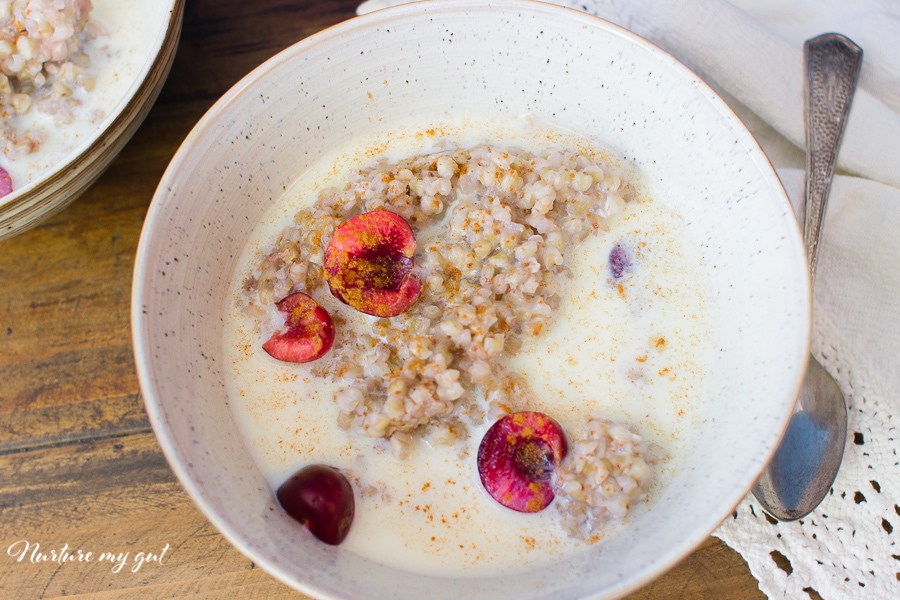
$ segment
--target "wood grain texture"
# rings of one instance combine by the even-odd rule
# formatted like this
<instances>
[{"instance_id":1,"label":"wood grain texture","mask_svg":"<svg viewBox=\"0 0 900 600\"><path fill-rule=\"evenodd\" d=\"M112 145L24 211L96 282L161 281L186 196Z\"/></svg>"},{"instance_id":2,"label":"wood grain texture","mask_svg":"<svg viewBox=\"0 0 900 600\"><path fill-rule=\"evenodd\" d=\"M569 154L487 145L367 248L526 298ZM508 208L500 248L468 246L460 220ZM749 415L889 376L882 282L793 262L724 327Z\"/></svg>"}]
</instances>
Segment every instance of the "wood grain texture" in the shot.
<instances>
[{"instance_id":1,"label":"wood grain texture","mask_svg":"<svg viewBox=\"0 0 900 600\"><path fill-rule=\"evenodd\" d=\"M188 0L182 38L169 79L148 118L111 167L76 203L35 229L0 244L0 598L89 598L93 599L172 598L307 598L270 577L238 552L207 521L174 478L150 430L140 396L133 362L129 317L131 275L142 222L156 186L171 157L199 118L226 90L257 65L298 40L353 16L358 0L310 1L284 0ZM671 572L629 597L636 600L709 598L727 600L763 598L741 557L712 537ZM40 544L39 553L64 548L95 553L92 562L32 563L29 554L19 563L9 550L23 547L23 541ZM168 545L162 564L148 563L131 573L138 552L158 553ZM121 571L113 572L114 563L96 560L100 552L130 554Z\"/></svg>"},{"instance_id":2,"label":"wood grain texture","mask_svg":"<svg viewBox=\"0 0 900 600\"><path fill-rule=\"evenodd\" d=\"M97 594L101 598L133 597L158 598L199 597L252 597L251 589L268 598L269 592L289 598L287 588L261 571L239 553L200 514L174 478L151 433L147 433L10 454L0 457L0 480L6 482L0 492L0 597L49 598ZM38 543L38 551L48 556L53 549L60 555L66 545L71 555L93 553L92 560L81 562L30 562ZM139 564L141 552L162 555L162 563ZM102 552L115 554L114 560L100 560ZM20 550L27 554L19 563Z\"/></svg>"}]
</instances>

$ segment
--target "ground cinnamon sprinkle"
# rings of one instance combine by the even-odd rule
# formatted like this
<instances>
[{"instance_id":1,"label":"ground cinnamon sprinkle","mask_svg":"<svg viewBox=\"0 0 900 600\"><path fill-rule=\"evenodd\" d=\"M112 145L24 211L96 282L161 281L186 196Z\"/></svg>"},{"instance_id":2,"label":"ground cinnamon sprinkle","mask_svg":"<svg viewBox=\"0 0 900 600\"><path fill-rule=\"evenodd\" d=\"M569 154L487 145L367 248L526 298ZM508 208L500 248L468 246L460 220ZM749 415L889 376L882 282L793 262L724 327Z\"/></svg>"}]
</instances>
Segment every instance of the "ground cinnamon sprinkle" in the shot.
<instances>
[{"instance_id":1,"label":"ground cinnamon sprinkle","mask_svg":"<svg viewBox=\"0 0 900 600\"><path fill-rule=\"evenodd\" d=\"M345 343L332 349L329 367L317 370L345 384L335 399L341 412L339 424L363 435L389 440L392 452L402 459L418 436L426 436L433 444L448 444L468 435L468 424L499 416L525 403L530 392L524 382L512 377L496 359L516 352L525 338L542 336L552 321L567 273L565 254L589 235L603 234L606 217L622 210L632 194L622 187L623 178L611 167L584 155L554 148L535 155L518 149L481 146L466 150L452 150L378 166L352 174L343 188L324 191L314 206L295 215L294 226L285 231L248 285L249 304L264 304L290 292L321 285L323 271L332 290L348 304L385 301L370 290L398 285L397 254L384 261L382 245L406 248L403 242L381 232L355 231L353 239L336 245L346 251L326 258L325 251L343 224L362 214L386 210L401 216L412 226L418 241L414 268L422 287L418 302L403 314L372 322L370 329L345 336ZM343 272L339 279L321 266L327 262ZM439 231L428 227L444 221Z\"/></svg>"}]
</instances>

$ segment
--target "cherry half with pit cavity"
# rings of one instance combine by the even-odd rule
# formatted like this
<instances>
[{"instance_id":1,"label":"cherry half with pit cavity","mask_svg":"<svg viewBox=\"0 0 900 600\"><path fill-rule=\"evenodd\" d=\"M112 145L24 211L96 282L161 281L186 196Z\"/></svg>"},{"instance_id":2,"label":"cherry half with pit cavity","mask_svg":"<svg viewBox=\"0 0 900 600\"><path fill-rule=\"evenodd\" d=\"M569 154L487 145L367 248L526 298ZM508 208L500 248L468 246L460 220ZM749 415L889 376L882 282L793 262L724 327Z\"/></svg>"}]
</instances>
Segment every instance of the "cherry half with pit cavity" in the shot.
<instances>
[{"instance_id":1,"label":"cherry half with pit cavity","mask_svg":"<svg viewBox=\"0 0 900 600\"><path fill-rule=\"evenodd\" d=\"M490 496L505 507L521 512L532 513L545 509L554 499L551 479L552 473L564 458L567 452L567 442L561 426L553 419L539 412L518 412L507 415L495 423L484 436L479 447L477 458L478 471L483 485Z\"/></svg>"},{"instance_id":2,"label":"cherry half with pit cavity","mask_svg":"<svg viewBox=\"0 0 900 600\"><path fill-rule=\"evenodd\" d=\"M325 465L316 464L305 467L285 481L276 492L276 498L281 506L289 516L306 526L317 539L331 545L339 545L346 537L354 520L355 504L352 487L347 479L338 469Z\"/></svg>"},{"instance_id":3,"label":"cherry half with pit cavity","mask_svg":"<svg viewBox=\"0 0 900 600\"><path fill-rule=\"evenodd\" d=\"M262 346L267 353L278 360L295 363L302 363L314 361L328 352L332 346L335 335L334 325L328 312L306 293L295 292L276 304L277 309L285 316L285 327L271 336Z\"/></svg>"},{"instance_id":4,"label":"cherry half with pit cavity","mask_svg":"<svg viewBox=\"0 0 900 600\"><path fill-rule=\"evenodd\" d=\"M395 213L382 208L353 217L337 227L325 253L324 268L325 278L333 295L346 304L364 313L380 317L391 317L400 314L410 308L417 300L421 290L421 283L412 273L416 241L413 231L405 219Z\"/></svg>"}]
</instances>

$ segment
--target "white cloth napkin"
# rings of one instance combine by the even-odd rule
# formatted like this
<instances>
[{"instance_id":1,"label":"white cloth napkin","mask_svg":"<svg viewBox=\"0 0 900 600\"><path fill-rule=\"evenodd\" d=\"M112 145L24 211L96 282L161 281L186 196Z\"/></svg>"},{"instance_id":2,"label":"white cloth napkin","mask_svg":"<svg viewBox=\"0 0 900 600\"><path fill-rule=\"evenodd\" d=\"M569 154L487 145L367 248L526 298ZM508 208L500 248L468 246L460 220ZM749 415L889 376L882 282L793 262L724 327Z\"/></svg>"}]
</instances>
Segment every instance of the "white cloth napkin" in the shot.
<instances>
[{"instance_id":1,"label":"white cloth napkin","mask_svg":"<svg viewBox=\"0 0 900 600\"><path fill-rule=\"evenodd\" d=\"M843 141L822 236L815 289L812 352L838 382L848 401L850 431L843 464L832 493L812 515L795 523L772 523L749 496L715 534L743 555L767 597L809 600L813 589L826 600L850 598L900 599L900 430L900 214L900 2L893 0L561 0L551 2L592 13L647 38L678 57L715 87L752 131L776 168L796 208L802 200L805 162L803 147L805 139L802 45L806 39L831 31L846 34L864 49L862 73ZM359 15L410 0L368 0L358 7Z\"/></svg>"}]
</instances>

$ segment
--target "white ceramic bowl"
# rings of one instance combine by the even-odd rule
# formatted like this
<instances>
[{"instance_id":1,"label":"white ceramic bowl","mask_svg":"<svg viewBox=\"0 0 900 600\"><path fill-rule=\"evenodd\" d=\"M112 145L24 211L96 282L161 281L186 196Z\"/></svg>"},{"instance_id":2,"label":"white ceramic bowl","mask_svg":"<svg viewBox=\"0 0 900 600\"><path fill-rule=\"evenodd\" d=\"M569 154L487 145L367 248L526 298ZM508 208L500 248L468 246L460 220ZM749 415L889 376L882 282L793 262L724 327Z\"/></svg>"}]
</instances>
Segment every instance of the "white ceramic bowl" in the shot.
<instances>
[{"instance_id":1,"label":"white ceramic bowl","mask_svg":"<svg viewBox=\"0 0 900 600\"><path fill-rule=\"evenodd\" d=\"M103 105L110 108L94 128L77 137L68 132L53 132L57 142L50 145L56 160L46 159L46 150L39 150L37 163L45 166L28 168L26 181L17 181L14 173L14 192L0 199L0 239L11 237L34 226L64 208L88 188L104 171L127 143L149 112L166 79L176 52L181 28L185 0L93 0L94 9L92 13L108 32L108 36L96 40L98 44L111 40L121 63L110 69L103 65L103 73L93 94L104 96ZM86 118L85 110L78 117Z\"/></svg>"},{"instance_id":2,"label":"white ceramic bowl","mask_svg":"<svg viewBox=\"0 0 900 600\"><path fill-rule=\"evenodd\" d=\"M703 541L746 494L773 451L791 412L808 356L810 297L803 247L791 207L769 161L735 115L698 77L663 51L624 30L584 14L540 3L461 1L413 3L351 20L302 41L253 71L216 104L190 134L166 171L147 217L138 252L133 291L133 326L138 373L151 422L175 473L205 515L242 552L278 579L314 597L327 598L531 599L606 598L624 595L664 572ZM647 510L634 516L620 531L569 560L516 575L470 579L429 577L389 568L297 533L297 526L276 506L271 489L247 450L229 406L223 371L223 315L228 286L243 246L266 211L316 159L362 135L417 117L448 118L467 111L500 118L527 114L599 141L640 172L656 197L680 213L701 250L713 291L708 301L714 331L710 391L696 441L680 469Z\"/></svg>"}]
</instances>

